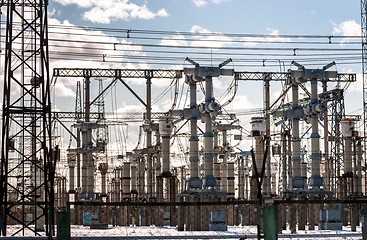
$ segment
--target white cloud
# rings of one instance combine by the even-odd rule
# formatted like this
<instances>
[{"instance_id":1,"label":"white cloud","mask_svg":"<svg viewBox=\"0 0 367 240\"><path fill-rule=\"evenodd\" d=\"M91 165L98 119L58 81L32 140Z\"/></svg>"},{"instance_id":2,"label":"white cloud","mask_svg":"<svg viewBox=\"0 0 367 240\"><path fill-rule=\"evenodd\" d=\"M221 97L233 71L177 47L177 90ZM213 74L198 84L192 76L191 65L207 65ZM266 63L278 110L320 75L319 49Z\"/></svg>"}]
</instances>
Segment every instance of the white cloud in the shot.
<instances>
[{"instance_id":1,"label":"white cloud","mask_svg":"<svg viewBox=\"0 0 367 240\"><path fill-rule=\"evenodd\" d=\"M161 40L160 44L162 45L169 46L188 46L188 44L187 40L184 35L178 33L170 37L165 37Z\"/></svg>"},{"instance_id":2,"label":"white cloud","mask_svg":"<svg viewBox=\"0 0 367 240\"><path fill-rule=\"evenodd\" d=\"M87 7L91 7L93 4L93 0L54 0L58 3L65 6L74 4L80 7L87 8Z\"/></svg>"},{"instance_id":3,"label":"white cloud","mask_svg":"<svg viewBox=\"0 0 367 240\"><path fill-rule=\"evenodd\" d=\"M333 34L336 34L346 36L360 36L361 34L361 28L360 24L359 24L353 20L348 20L343 22L341 22L338 26L336 23L332 22L333 28Z\"/></svg>"},{"instance_id":4,"label":"white cloud","mask_svg":"<svg viewBox=\"0 0 367 240\"><path fill-rule=\"evenodd\" d=\"M188 37L182 34L178 33L171 37L165 37L161 40L160 44L166 46L172 46L170 47L178 46L203 47L207 48L208 47L215 49L221 48L225 46L232 45L233 43L232 39L224 34L219 32L212 32L207 29L197 25L193 25L190 31L192 36Z\"/></svg>"},{"instance_id":5,"label":"white cloud","mask_svg":"<svg viewBox=\"0 0 367 240\"><path fill-rule=\"evenodd\" d=\"M200 41L193 41L191 45L195 47L207 47L209 46L215 48L220 48L226 45L231 45L233 40L229 37L221 33L217 32L213 32L209 31L209 30L197 25L194 25L191 29L190 31L193 35L193 39L198 40Z\"/></svg>"},{"instance_id":6,"label":"white cloud","mask_svg":"<svg viewBox=\"0 0 367 240\"><path fill-rule=\"evenodd\" d=\"M220 3L228 1L229 0L192 0L192 1L197 7L201 7L207 5L209 3L211 3L220 4Z\"/></svg>"},{"instance_id":7,"label":"white cloud","mask_svg":"<svg viewBox=\"0 0 367 240\"><path fill-rule=\"evenodd\" d=\"M253 47L261 43L281 42L289 42L291 41L290 38L281 37L278 29L276 29L268 28L267 31L268 32L266 36L252 37L244 37L241 39L246 47Z\"/></svg>"},{"instance_id":8,"label":"white cloud","mask_svg":"<svg viewBox=\"0 0 367 240\"><path fill-rule=\"evenodd\" d=\"M164 9L161 9L156 12L149 10L146 4L139 5L132 3L128 0L106 0L102 1L98 0L54 0L63 5L71 5L73 4L79 7L88 9L83 15L83 19L96 23L107 24L113 21L121 20L126 21L133 19L146 19L144 20L152 19L156 17L164 17L168 16L168 12Z\"/></svg>"},{"instance_id":9,"label":"white cloud","mask_svg":"<svg viewBox=\"0 0 367 240\"><path fill-rule=\"evenodd\" d=\"M350 36L360 36L361 34L361 28L360 24L359 24L353 20L342 21L339 25L335 24L337 23L331 22L333 26L333 34L345 36L345 38L340 41L340 44L343 46L344 43L351 41L351 39L347 37Z\"/></svg>"},{"instance_id":10,"label":"white cloud","mask_svg":"<svg viewBox=\"0 0 367 240\"><path fill-rule=\"evenodd\" d=\"M67 21L61 22L53 18L49 20L50 26L58 26L49 28L50 69L57 68L129 68L139 68L140 66L125 64L129 62L128 56L140 56L144 55L140 46L132 46L127 40L109 36L102 32L94 31L89 31L85 29L82 29L72 24ZM75 79L58 78L55 87L55 92L56 96L65 97L75 96L72 89L75 85ZM59 42L63 39L68 39L68 41ZM112 44L99 44L104 42ZM142 68L148 68L145 64ZM103 58L105 58L106 62L103 62ZM131 84L136 84L136 82L132 82Z\"/></svg>"}]
</instances>

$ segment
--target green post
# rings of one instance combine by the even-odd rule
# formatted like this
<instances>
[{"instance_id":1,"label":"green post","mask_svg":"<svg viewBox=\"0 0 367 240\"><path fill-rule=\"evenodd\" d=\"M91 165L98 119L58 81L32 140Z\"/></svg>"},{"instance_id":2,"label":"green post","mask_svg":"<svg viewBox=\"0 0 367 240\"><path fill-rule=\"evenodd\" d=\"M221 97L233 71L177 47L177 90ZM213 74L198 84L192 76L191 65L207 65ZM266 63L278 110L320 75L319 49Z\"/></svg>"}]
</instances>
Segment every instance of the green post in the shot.
<instances>
[{"instance_id":1,"label":"green post","mask_svg":"<svg viewBox=\"0 0 367 240\"><path fill-rule=\"evenodd\" d=\"M265 240L277 240L278 238L278 234L277 236L278 230L278 215L277 206L274 204L265 204L263 208L264 229L264 236Z\"/></svg>"},{"instance_id":2,"label":"green post","mask_svg":"<svg viewBox=\"0 0 367 240\"><path fill-rule=\"evenodd\" d=\"M70 207L69 203L67 203L67 207L66 209L60 210L57 213L57 239L60 240L69 240L71 239L70 220Z\"/></svg>"}]
</instances>

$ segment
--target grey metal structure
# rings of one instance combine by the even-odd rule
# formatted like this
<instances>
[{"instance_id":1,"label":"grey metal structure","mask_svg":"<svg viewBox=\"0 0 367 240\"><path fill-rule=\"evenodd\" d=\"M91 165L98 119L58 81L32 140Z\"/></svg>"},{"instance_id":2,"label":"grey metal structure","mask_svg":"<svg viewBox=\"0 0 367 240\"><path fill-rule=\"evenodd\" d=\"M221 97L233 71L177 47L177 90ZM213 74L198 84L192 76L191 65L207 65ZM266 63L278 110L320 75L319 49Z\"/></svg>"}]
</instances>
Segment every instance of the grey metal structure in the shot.
<instances>
[{"instance_id":1,"label":"grey metal structure","mask_svg":"<svg viewBox=\"0 0 367 240\"><path fill-rule=\"evenodd\" d=\"M118 81L122 83L146 108L146 112L144 116L144 120L143 129L146 133L146 148L143 153L144 159L143 163L146 167L146 172L147 176L146 181L146 197L144 192L139 191L140 197L149 199L153 199L155 196L153 165L153 155L152 134L154 130L153 121L155 116L151 111L151 91L152 79L156 78L165 79L173 79L182 77L182 71L173 70L135 69L91 69L69 68L64 68L60 69L56 68L53 73L53 78L55 82L58 77L67 77L84 78L85 84L85 103L83 116L85 124L89 123L91 120L92 114L89 110L91 105L98 104L102 95ZM86 159L84 169L89 169L80 177L85 180L88 175L90 180L84 181L84 185L89 187L83 190L83 182L82 185L82 198L93 199L93 170L93 161L91 156L89 156L88 161ZM89 81L93 78L99 78L112 79L106 87L101 91L97 97L92 100L89 95ZM147 80L146 87L146 98L144 101L124 80L124 78L144 78ZM85 142L81 145L85 145L89 142L91 142L91 138L89 136ZM85 134L86 134L92 130L86 129ZM141 182L142 175L139 178ZM159 114L156 118L160 118Z\"/></svg>"}]
</instances>

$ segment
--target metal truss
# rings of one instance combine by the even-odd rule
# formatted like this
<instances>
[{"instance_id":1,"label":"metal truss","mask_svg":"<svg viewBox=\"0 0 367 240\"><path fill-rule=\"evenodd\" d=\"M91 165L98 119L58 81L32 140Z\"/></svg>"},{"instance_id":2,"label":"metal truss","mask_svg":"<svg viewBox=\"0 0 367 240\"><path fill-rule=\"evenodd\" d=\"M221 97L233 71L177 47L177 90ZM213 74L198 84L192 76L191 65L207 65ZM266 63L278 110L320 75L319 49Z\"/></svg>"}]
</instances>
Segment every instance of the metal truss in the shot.
<instances>
[{"instance_id":1,"label":"metal truss","mask_svg":"<svg viewBox=\"0 0 367 240\"><path fill-rule=\"evenodd\" d=\"M55 68L53 71L53 78L58 77L92 77L99 78L97 77L106 78L171 78L169 79L178 78L182 78L182 71L178 70L169 70L137 69L94 69L72 68Z\"/></svg>"},{"instance_id":2,"label":"metal truss","mask_svg":"<svg viewBox=\"0 0 367 240\"><path fill-rule=\"evenodd\" d=\"M367 1L365 0L361 0L361 14L362 46L362 60L363 92L363 139L362 137L363 144L364 160L365 162L366 161L367 153L367 142L366 138L367 132L367 123L366 125L367 119ZM366 182L367 184L367 178L366 176L364 180L365 182L365 190L364 188L365 192L367 188Z\"/></svg>"},{"instance_id":3,"label":"metal truss","mask_svg":"<svg viewBox=\"0 0 367 240\"><path fill-rule=\"evenodd\" d=\"M55 68L53 71L53 79L60 77L94 77L117 78L182 78L183 74L183 70L171 70L149 69L99 69L77 68ZM290 77L290 72L235 72L235 80L243 80L262 81L266 78L272 81L287 81ZM356 74L350 73L339 73L336 78L327 79L328 81L343 82L356 82Z\"/></svg>"},{"instance_id":4,"label":"metal truss","mask_svg":"<svg viewBox=\"0 0 367 240\"><path fill-rule=\"evenodd\" d=\"M47 27L47 1L39 0L10 1L0 2L7 5L6 39L3 98L2 133L2 142L0 172L0 235L28 235L40 236L42 231L48 236L52 236L54 231L54 178L56 158L51 145L51 111ZM21 225L15 230L10 232L6 227L12 224Z\"/></svg>"},{"instance_id":5,"label":"metal truss","mask_svg":"<svg viewBox=\"0 0 367 240\"><path fill-rule=\"evenodd\" d=\"M235 72L235 79L238 80L246 80L259 81L263 81L266 79L272 81L285 81L289 80L291 76L291 72ZM339 73L336 78L331 78L327 80L330 82L355 82L356 80L356 74L350 73Z\"/></svg>"}]
</instances>

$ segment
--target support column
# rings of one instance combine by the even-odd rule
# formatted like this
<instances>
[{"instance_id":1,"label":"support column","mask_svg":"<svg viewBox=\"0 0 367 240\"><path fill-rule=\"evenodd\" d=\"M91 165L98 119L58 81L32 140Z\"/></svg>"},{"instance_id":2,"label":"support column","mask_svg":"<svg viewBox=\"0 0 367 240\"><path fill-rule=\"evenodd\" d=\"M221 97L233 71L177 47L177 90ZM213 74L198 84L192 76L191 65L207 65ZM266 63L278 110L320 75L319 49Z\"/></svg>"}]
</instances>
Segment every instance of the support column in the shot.
<instances>
[{"instance_id":1,"label":"support column","mask_svg":"<svg viewBox=\"0 0 367 240\"><path fill-rule=\"evenodd\" d=\"M170 139L172 131L173 126L172 125L172 121L168 116L164 116L159 119L159 131L162 138L162 147L161 151L162 167L162 176L164 177L168 177L172 176L172 174L170 170Z\"/></svg>"},{"instance_id":2,"label":"support column","mask_svg":"<svg viewBox=\"0 0 367 240\"><path fill-rule=\"evenodd\" d=\"M139 198L141 199L145 199L147 195L146 196L145 189L145 176L146 168L145 164L144 157L140 156L138 160L138 188Z\"/></svg>"},{"instance_id":3,"label":"support column","mask_svg":"<svg viewBox=\"0 0 367 240\"><path fill-rule=\"evenodd\" d=\"M266 128L265 133L265 137L266 139L270 139L270 92L270 77L266 74L264 77L264 99L265 119L265 126ZM266 158L266 168L265 175L264 188L266 196L270 197L271 195L271 166L270 149L267 153Z\"/></svg>"},{"instance_id":4,"label":"support column","mask_svg":"<svg viewBox=\"0 0 367 240\"><path fill-rule=\"evenodd\" d=\"M292 189L304 189L305 185L305 180L301 176L301 158L300 154L301 148L301 140L300 136L299 123L301 115L301 111L303 112L299 105L299 90L298 83L294 82L292 84L292 108L293 112L292 125L292 173L291 177L292 181Z\"/></svg>"},{"instance_id":5,"label":"support column","mask_svg":"<svg viewBox=\"0 0 367 240\"><path fill-rule=\"evenodd\" d=\"M321 151L320 150L320 139L318 121L318 112L321 112L315 109L319 107L317 86L318 78L311 78L311 104L312 109L311 120L312 132L310 137L311 139L311 171L310 186L319 188L319 187L323 186L323 180L320 174Z\"/></svg>"},{"instance_id":6,"label":"support column","mask_svg":"<svg viewBox=\"0 0 367 240\"><path fill-rule=\"evenodd\" d=\"M190 123L190 129L191 135L189 139L189 143L190 151L189 149L190 171L190 178L188 181L188 189L196 189L201 188L202 184L201 180L199 177L199 172L198 168L199 160L199 139L197 135L197 121L199 113L197 107L197 95L196 91L197 87L195 79L191 76L186 78L190 88L190 108L191 112Z\"/></svg>"},{"instance_id":7,"label":"support column","mask_svg":"<svg viewBox=\"0 0 367 240\"><path fill-rule=\"evenodd\" d=\"M205 171L204 182L204 188L212 188L217 185L216 181L214 177L213 169L214 165L213 158L214 160L214 154L213 137L214 139L212 118L210 112L211 109L216 110L214 109L219 107L218 104L213 101L214 99L212 94L213 92L213 85L211 76L206 76L205 79L205 111L205 122L204 145L204 167Z\"/></svg>"},{"instance_id":8,"label":"support column","mask_svg":"<svg viewBox=\"0 0 367 240\"><path fill-rule=\"evenodd\" d=\"M72 153L68 153L67 156L68 163L69 169L69 191L67 191L71 194L74 194L75 192L75 172L76 160L76 156L77 154Z\"/></svg>"},{"instance_id":9,"label":"support column","mask_svg":"<svg viewBox=\"0 0 367 240\"><path fill-rule=\"evenodd\" d=\"M90 78L86 77L84 80L84 86L85 100L84 98L85 120L81 125L82 131L82 146L83 150L82 161L82 185L81 194L83 199L90 199L88 200L94 199L94 163L92 153L93 144L92 141L92 128L89 126L90 122Z\"/></svg>"},{"instance_id":10,"label":"support column","mask_svg":"<svg viewBox=\"0 0 367 240\"><path fill-rule=\"evenodd\" d=\"M107 191L106 184L107 186L106 176L108 169L108 164L106 163L100 163L99 168L101 175L101 197L107 197Z\"/></svg>"},{"instance_id":11,"label":"support column","mask_svg":"<svg viewBox=\"0 0 367 240\"><path fill-rule=\"evenodd\" d=\"M237 174L238 176L238 199L243 200L241 199L245 199L245 193L244 195L245 187L244 189L245 183L245 175L244 170L245 172L244 162L244 158L241 156L237 158L237 162L238 170Z\"/></svg>"},{"instance_id":12,"label":"support column","mask_svg":"<svg viewBox=\"0 0 367 240\"><path fill-rule=\"evenodd\" d=\"M228 192L228 176L230 176L228 172L228 148L227 135L227 131L226 129L222 131L222 139L223 155L223 161L221 165L221 173L222 171L221 178L221 189L226 192Z\"/></svg>"},{"instance_id":13,"label":"support column","mask_svg":"<svg viewBox=\"0 0 367 240\"><path fill-rule=\"evenodd\" d=\"M153 156L152 135L152 131L151 124L152 126L151 111L151 84L152 86L151 78L150 76L146 76L146 115L145 124L148 125L146 132L147 136L146 136L147 158L146 157L147 163L147 181L146 179L147 185L147 197L149 201L153 199L154 188L153 183Z\"/></svg>"}]
</instances>

